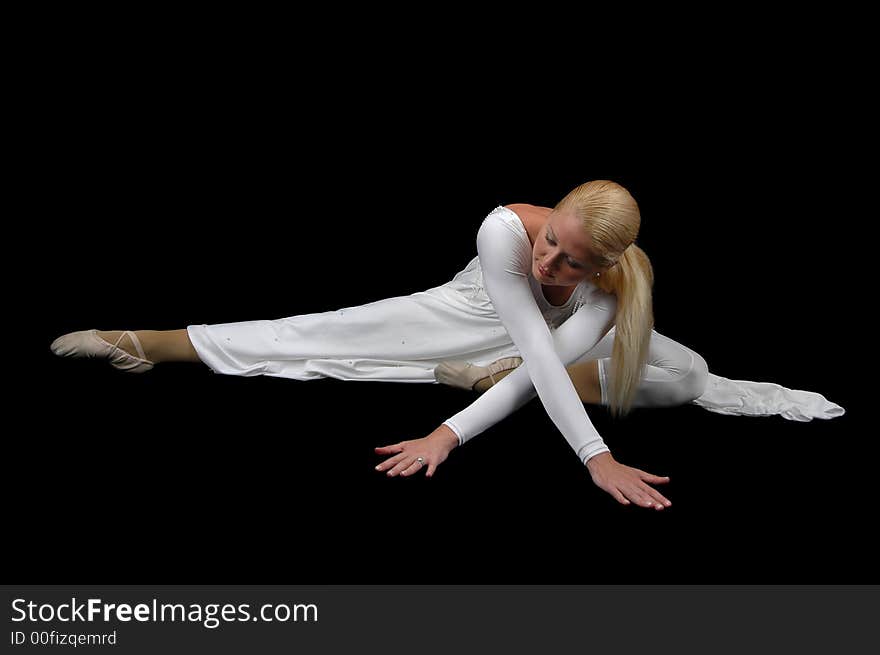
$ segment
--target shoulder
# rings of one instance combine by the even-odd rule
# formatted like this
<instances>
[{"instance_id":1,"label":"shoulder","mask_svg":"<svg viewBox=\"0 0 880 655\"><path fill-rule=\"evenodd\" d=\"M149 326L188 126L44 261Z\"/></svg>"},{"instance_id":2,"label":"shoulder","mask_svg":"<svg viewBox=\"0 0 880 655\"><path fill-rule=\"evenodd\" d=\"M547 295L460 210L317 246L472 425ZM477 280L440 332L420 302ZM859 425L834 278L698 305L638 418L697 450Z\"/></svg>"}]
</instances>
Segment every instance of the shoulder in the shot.
<instances>
[{"instance_id":1,"label":"shoulder","mask_svg":"<svg viewBox=\"0 0 880 655\"><path fill-rule=\"evenodd\" d=\"M513 203L502 206L515 213L525 225L530 225L536 222L543 222L546 216L551 210L547 208L539 207L531 204L523 203Z\"/></svg>"},{"instance_id":2,"label":"shoulder","mask_svg":"<svg viewBox=\"0 0 880 655\"><path fill-rule=\"evenodd\" d=\"M530 270L531 246L528 231L516 214L508 211L502 211L502 207L498 207L486 216L477 231L476 240L477 250L484 272L495 270L524 275Z\"/></svg>"},{"instance_id":3,"label":"shoulder","mask_svg":"<svg viewBox=\"0 0 880 655\"><path fill-rule=\"evenodd\" d=\"M513 211L518 214L521 212L526 212L526 213L535 208L536 206L525 203L513 203L502 206Z\"/></svg>"},{"instance_id":4,"label":"shoulder","mask_svg":"<svg viewBox=\"0 0 880 655\"><path fill-rule=\"evenodd\" d=\"M515 203L503 206L515 213L519 218L529 237L530 242L534 243L543 226L546 224L547 218L552 209L525 203Z\"/></svg>"}]
</instances>

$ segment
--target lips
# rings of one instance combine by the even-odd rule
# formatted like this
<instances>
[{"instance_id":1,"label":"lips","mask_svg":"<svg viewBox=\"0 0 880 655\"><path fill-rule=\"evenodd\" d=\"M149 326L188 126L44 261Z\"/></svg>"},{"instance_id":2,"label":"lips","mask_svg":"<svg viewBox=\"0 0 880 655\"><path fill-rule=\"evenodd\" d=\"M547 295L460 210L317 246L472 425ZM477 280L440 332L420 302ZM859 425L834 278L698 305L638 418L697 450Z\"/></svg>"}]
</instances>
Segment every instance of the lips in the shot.
<instances>
[{"instance_id":1,"label":"lips","mask_svg":"<svg viewBox=\"0 0 880 655\"><path fill-rule=\"evenodd\" d=\"M539 271L541 274L542 275L546 277L549 277L549 272L545 269L543 267L539 266Z\"/></svg>"}]
</instances>

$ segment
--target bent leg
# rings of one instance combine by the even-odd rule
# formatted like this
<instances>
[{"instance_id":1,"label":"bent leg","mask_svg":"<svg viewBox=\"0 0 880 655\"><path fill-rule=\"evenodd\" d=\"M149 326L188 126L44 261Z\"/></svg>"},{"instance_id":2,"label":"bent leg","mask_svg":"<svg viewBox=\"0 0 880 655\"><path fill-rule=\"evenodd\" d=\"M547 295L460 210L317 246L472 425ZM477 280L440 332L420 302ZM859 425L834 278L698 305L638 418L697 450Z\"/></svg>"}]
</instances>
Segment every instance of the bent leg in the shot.
<instances>
[{"instance_id":1,"label":"bent leg","mask_svg":"<svg viewBox=\"0 0 880 655\"><path fill-rule=\"evenodd\" d=\"M598 366L598 360L593 359L567 366L567 371L572 381L574 387L581 401L588 404L601 404L602 400L601 381Z\"/></svg>"},{"instance_id":2,"label":"bent leg","mask_svg":"<svg viewBox=\"0 0 880 655\"><path fill-rule=\"evenodd\" d=\"M633 407L659 407L685 404L701 396L708 382L708 368L704 359L696 352L653 330L645 372L634 399ZM611 362L615 332L613 328L596 346L566 368L577 394L584 403L609 405L607 399L613 377ZM487 376L476 384L474 390L483 393L495 383ZM514 369L495 374L496 382Z\"/></svg>"},{"instance_id":3,"label":"bent leg","mask_svg":"<svg viewBox=\"0 0 880 655\"><path fill-rule=\"evenodd\" d=\"M632 407L659 407L685 404L699 397L705 389L708 382L708 367L703 357L691 349L657 332L652 330L647 364L643 378L637 389ZM583 401L608 405L608 394L612 384L614 372L610 363L616 328L613 328L596 346L570 365L568 370Z\"/></svg>"}]
</instances>

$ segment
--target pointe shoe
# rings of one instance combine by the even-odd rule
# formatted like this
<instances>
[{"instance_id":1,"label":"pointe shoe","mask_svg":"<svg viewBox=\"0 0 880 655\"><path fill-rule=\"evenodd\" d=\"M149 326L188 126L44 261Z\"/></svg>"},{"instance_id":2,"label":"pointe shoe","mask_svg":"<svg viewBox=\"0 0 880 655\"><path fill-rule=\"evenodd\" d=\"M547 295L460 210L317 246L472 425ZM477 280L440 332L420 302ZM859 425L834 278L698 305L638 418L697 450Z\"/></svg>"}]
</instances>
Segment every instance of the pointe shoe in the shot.
<instances>
[{"instance_id":1,"label":"pointe shoe","mask_svg":"<svg viewBox=\"0 0 880 655\"><path fill-rule=\"evenodd\" d=\"M50 346L51 351L56 355L64 357L108 359L110 363L114 368L128 372L139 373L149 371L155 363L148 360L137 336L131 331L124 331L114 345L97 336L97 329L90 329L66 334L56 339ZM118 345L125 335L129 336L140 356L136 357L128 353Z\"/></svg>"},{"instance_id":2,"label":"pointe shoe","mask_svg":"<svg viewBox=\"0 0 880 655\"><path fill-rule=\"evenodd\" d=\"M474 385L481 380L490 377L495 384L495 374L518 367L523 361L521 357L510 357L497 360L486 366L476 366L469 362L461 361L448 361L440 363L434 370L435 378L439 383L468 390L473 390Z\"/></svg>"}]
</instances>

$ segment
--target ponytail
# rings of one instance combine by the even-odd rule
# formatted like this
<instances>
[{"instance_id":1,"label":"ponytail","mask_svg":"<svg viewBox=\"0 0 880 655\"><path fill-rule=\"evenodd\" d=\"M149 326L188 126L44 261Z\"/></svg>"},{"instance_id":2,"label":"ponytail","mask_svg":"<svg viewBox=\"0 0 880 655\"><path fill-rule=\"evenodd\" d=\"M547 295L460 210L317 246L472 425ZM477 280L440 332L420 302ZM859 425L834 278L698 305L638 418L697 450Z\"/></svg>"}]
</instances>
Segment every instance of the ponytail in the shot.
<instances>
[{"instance_id":1,"label":"ponytail","mask_svg":"<svg viewBox=\"0 0 880 655\"><path fill-rule=\"evenodd\" d=\"M612 375L612 388L606 391L611 414L617 418L627 415L631 410L637 389L643 378L649 352L649 346L654 323L652 299L653 271L649 258L640 247L633 242L623 252L614 265L597 278L595 283L600 289L617 296L617 309L614 342L611 361Z\"/></svg>"}]
</instances>

